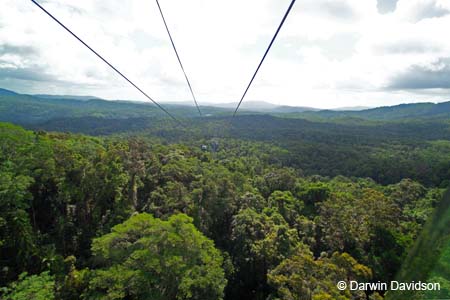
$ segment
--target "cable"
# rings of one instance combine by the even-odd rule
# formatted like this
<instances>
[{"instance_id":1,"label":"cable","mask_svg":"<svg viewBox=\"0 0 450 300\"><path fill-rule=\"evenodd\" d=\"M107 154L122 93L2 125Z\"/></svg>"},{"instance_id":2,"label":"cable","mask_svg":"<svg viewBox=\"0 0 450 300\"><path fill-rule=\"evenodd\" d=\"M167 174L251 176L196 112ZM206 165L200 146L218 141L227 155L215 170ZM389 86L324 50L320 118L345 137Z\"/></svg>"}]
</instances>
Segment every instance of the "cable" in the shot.
<instances>
[{"instance_id":1,"label":"cable","mask_svg":"<svg viewBox=\"0 0 450 300\"><path fill-rule=\"evenodd\" d=\"M92 52L105 63L135 88L148 99L151 101L159 108L179 124L183 124L179 120L153 99L148 95L129 79L123 74L104 58L94 50L80 38L68 28L49 12L38 3L34 0L30 0L49 16L74 37Z\"/></svg>"},{"instance_id":2,"label":"cable","mask_svg":"<svg viewBox=\"0 0 450 300\"><path fill-rule=\"evenodd\" d=\"M264 61L272 46L287 18L296 0L292 0L292 1L280 24L265 53L255 72L243 95L234 112L233 117L235 117L245 97L255 78L260 68Z\"/></svg>"},{"instance_id":3,"label":"cable","mask_svg":"<svg viewBox=\"0 0 450 300\"><path fill-rule=\"evenodd\" d=\"M189 88L195 104L200 115L201 116L203 115L202 114L198 104L196 98L189 80L184 68L177 50L171 34L169 29L161 7L158 0L156 0L159 10L165 26L167 32L176 55L180 66L182 70Z\"/></svg>"}]
</instances>

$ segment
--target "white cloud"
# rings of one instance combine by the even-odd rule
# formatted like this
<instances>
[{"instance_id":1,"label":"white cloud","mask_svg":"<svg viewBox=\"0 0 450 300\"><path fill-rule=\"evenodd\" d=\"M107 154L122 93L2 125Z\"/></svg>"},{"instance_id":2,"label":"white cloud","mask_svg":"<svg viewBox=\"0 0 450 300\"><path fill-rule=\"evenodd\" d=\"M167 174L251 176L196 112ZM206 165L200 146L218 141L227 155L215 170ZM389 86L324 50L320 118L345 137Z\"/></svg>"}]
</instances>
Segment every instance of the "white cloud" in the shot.
<instances>
[{"instance_id":1,"label":"white cloud","mask_svg":"<svg viewBox=\"0 0 450 300\"><path fill-rule=\"evenodd\" d=\"M432 66L439 60L450 56L450 42L446 37L446 28L450 28L450 0L399 0L395 6L389 1L389 10L380 11L380 0L305 0L297 2L278 39L256 79L247 99L303 106L328 107L360 105L385 105L408 101L445 100L445 89L440 92L426 90L427 81L420 76L414 77L420 89L404 84L395 89L392 81L416 66ZM189 0L160 0L177 46L200 103L209 102L237 101L240 97L291 0ZM29 1L3 0L0 4L0 86L28 93L90 94L111 99L143 99L136 91ZM190 96L169 41L154 1L84 0L48 0L39 2L158 101L190 100Z\"/></svg>"},{"instance_id":2,"label":"white cloud","mask_svg":"<svg viewBox=\"0 0 450 300\"><path fill-rule=\"evenodd\" d=\"M450 14L450 2L447 0L400 0L397 6L398 14L404 19L411 22L418 22L426 19L435 18L439 18Z\"/></svg>"}]
</instances>

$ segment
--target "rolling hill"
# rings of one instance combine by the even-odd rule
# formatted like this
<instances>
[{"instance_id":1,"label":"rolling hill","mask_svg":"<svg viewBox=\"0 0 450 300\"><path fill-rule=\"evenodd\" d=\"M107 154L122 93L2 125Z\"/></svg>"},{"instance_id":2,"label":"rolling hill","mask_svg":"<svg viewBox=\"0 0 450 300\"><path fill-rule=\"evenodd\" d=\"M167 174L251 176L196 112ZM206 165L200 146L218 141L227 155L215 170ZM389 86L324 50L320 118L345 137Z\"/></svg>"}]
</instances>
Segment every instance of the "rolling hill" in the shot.
<instances>
[{"instance_id":1,"label":"rolling hill","mask_svg":"<svg viewBox=\"0 0 450 300\"><path fill-rule=\"evenodd\" d=\"M0 96L14 96L18 95L18 94L12 91L5 89L0 88Z\"/></svg>"},{"instance_id":2,"label":"rolling hill","mask_svg":"<svg viewBox=\"0 0 450 300\"><path fill-rule=\"evenodd\" d=\"M66 96L36 96L19 94L6 90L0 90L0 121L10 122L22 125L26 125L43 123L57 119L59 120L72 118L89 117L108 119L125 119L142 118L163 119L167 116L151 103L143 103L127 101L110 101L99 99L87 99L86 97ZM186 118L194 117L198 115L196 108L192 106L171 104L162 105L177 117ZM220 115L227 111L225 108L203 107L203 113L213 115Z\"/></svg>"},{"instance_id":3,"label":"rolling hill","mask_svg":"<svg viewBox=\"0 0 450 300\"><path fill-rule=\"evenodd\" d=\"M350 110L342 111L328 110L324 110L313 112L305 112L297 114L289 114L288 117L305 118L328 119L334 119L357 118L369 120L388 121L395 121L407 119L419 119L436 118L441 119L450 118L450 102L434 103L425 103L403 104L392 106L381 107L356 111Z\"/></svg>"},{"instance_id":4,"label":"rolling hill","mask_svg":"<svg viewBox=\"0 0 450 300\"><path fill-rule=\"evenodd\" d=\"M143 119L161 120L167 117L156 107L150 103L126 101L109 101L89 96L27 95L20 94L4 89L0 89L0 121L11 122L21 125L42 124L58 120L58 122L74 118L96 118L108 120ZM420 120L450 120L450 102L404 104L394 106L360 110L319 110L308 107L281 106L259 101L243 103L240 115L267 114L282 118L289 118L306 119L314 121L338 122L364 122L368 121L395 122L409 120L415 121ZM165 103L162 105L179 118L192 118L199 117L196 108L186 102L172 104ZM224 104L212 104L201 106L204 115L208 117L229 117L234 110L235 103Z\"/></svg>"}]
</instances>

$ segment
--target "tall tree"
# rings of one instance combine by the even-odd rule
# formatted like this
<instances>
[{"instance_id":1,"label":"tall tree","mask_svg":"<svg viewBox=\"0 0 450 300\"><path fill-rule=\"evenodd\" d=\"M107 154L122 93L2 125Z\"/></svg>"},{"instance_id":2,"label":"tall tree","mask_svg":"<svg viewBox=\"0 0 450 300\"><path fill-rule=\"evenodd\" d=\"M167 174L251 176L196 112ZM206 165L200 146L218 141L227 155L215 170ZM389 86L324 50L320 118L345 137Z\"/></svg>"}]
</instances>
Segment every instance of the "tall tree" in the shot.
<instances>
[{"instance_id":1,"label":"tall tree","mask_svg":"<svg viewBox=\"0 0 450 300\"><path fill-rule=\"evenodd\" d=\"M213 242L203 236L192 224L192 219L182 214L172 216L166 222L144 213L135 215L122 224L113 227L112 232L94 240L92 249L101 268L95 272L90 284L88 295L89 299L144 299L167 300L175 299L218 300L223 298L223 291L226 284L222 267L223 259L219 251L214 248Z\"/></svg>"}]
</instances>

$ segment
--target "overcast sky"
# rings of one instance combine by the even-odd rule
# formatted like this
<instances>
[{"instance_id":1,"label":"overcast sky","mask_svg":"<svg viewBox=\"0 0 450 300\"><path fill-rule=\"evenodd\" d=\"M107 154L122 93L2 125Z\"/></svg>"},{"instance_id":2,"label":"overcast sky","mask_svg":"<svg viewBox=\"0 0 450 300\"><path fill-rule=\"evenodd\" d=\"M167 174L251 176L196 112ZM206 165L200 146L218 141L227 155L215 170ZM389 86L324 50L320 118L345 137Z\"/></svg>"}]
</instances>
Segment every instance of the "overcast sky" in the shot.
<instances>
[{"instance_id":1,"label":"overcast sky","mask_svg":"<svg viewBox=\"0 0 450 300\"><path fill-rule=\"evenodd\" d=\"M450 0L298 0L274 46L247 96L247 100L267 101L278 104L327 108L353 106L377 106L411 102L450 100ZM159 0L200 104L210 102L237 102L241 96L291 0ZM141 95L28 0L0 0L0 87L26 93L91 95L111 99L143 100ZM41 4L158 101L187 101L191 98L163 25L154 0L39 0Z\"/></svg>"}]
</instances>

